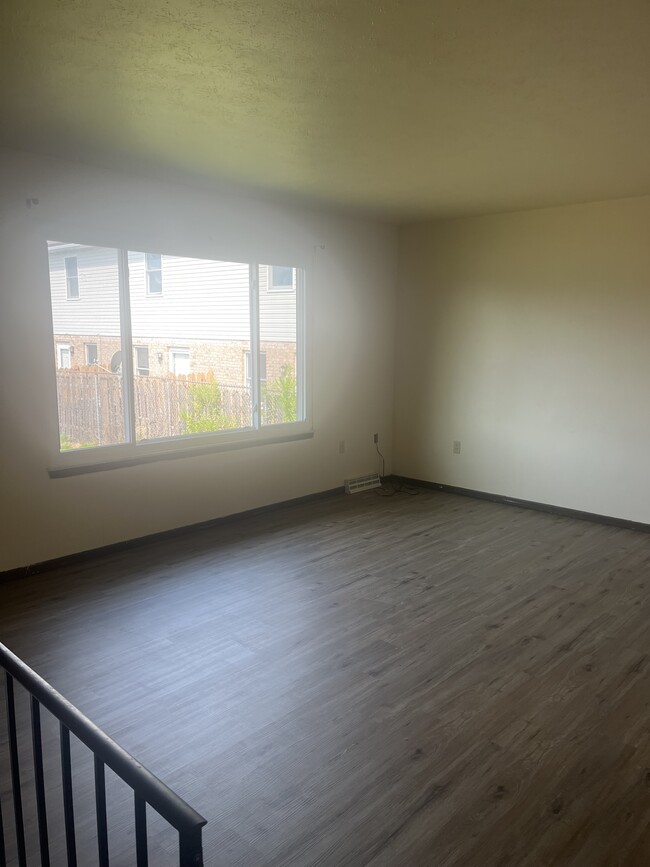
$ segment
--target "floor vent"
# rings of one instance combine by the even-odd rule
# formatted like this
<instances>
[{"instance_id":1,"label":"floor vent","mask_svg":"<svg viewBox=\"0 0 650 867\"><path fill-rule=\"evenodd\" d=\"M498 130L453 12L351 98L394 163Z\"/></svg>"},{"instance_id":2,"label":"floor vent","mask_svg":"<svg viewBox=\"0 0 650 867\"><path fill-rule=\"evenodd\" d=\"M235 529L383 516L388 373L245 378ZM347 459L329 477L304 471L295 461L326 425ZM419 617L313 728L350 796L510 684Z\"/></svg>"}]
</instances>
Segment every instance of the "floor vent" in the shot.
<instances>
[{"instance_id":1,"label":"floor vent","mask_svg":"<svg viewBox=\"0 0 650 867\"><path fill-rule=\"evenodd\" d=\"M381 487L381 479L377 473L373 473L367 475L345 480L345 489L346 493L351 494L375 488Z\"/></svg>"}]
</instances>

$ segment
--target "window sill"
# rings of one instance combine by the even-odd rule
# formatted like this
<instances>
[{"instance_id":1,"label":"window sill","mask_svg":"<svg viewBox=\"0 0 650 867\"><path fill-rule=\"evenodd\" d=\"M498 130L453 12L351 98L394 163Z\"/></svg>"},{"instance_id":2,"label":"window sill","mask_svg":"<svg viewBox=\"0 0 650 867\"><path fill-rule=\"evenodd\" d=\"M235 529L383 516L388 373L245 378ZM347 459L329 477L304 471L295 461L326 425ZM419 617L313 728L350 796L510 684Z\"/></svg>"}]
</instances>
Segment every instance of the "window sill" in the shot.
<instances>
[{"instance_id":1,"label":"window sill","mask_svg":"<svg viewBox=\"0 0 650 867\"><path fill-rule=\"evenodd\" d=\"M305 430L294 433L281 432L274 436L270 435L248 437L244 435L237 439L219 440L212 440L208 443L166 441L159 443L145 443L138 445L125 444L121 446L106 447L112 453L94 462L89 461L81 462L81 458L89 458L89 449L69 455L65 465L49 468L48 475L53 479L99 472L167 460L196 457L222 452L310 439L314 436L313 430ZM91 451L104 450L100 448Z\"/></svg>"}]
</instances>

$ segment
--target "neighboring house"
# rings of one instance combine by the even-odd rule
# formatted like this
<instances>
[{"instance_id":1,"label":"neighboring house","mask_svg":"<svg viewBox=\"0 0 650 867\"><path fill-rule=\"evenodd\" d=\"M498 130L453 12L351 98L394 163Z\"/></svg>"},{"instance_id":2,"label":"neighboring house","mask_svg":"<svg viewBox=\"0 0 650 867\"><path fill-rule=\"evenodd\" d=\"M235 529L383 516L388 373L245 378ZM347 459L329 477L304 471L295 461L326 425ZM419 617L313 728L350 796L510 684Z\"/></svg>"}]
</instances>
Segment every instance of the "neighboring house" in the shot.
<instances>
[{"instance_id":1,"label":"neighboring house","mask_svg":"<svg viewBox=\"0 0 650 867\"><path fill-rule=\"evenodd\" d=\"M128 252L134 373L141 376L171 376L212 373L221 386L249 388L251 375L249 320L249 265L155 254ZM94 365L117 374L121 367L121 351L117 254L113 249L49 242L50 276L56 363L58 368L77 368ZM295 374L296 352L296 301L295 268L260 265L260 374L262 381L275 381L285 369Z\"/></svg>"}]
</instances>

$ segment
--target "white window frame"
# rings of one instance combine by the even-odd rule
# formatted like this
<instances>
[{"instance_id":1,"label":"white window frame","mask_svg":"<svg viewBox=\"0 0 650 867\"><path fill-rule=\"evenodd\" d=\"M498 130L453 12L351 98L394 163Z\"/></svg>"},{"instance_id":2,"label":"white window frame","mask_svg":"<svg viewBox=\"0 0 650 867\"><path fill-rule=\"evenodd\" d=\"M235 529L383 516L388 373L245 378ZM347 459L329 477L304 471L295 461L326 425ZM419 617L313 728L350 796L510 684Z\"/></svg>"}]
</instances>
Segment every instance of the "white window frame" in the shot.
<instances>
[{"instance_id":1,"label":"white window frame","mask_svg":"<svg viewBox=\"0 0 650 867\"><path fill-rule=\"evenodd\" d=\"M57 369L71 369L72 365L72 351L71 344L67 343L58 343L58 341L56 345L57 355ZM62 362L62 355L65 351L68 353L69 364L65 365Z\"/></svg>"},{"instance_id":2,"label":"white window frame","mask_svg":"<svg viewBox=\"0 0 650 867\"><path fill-rule=\"evenodd\" d=\"M293 292L296 287L296 270L291 266L267 265L268 270L267 279L268 283L267 287L267 291L271 293L286 293ZM273 284L273 273L275 268L292 268L293 275L292 279L292 283L290 286L285 284L277 285Z\"/></svg>"},{"instance_id":3,"label":"white window frame","mask_svg":"<svg viewBox=\"0 0 650 867\"><path fill-rule=\"evenodd\" d=\"M177 374L180 375L189 375L190 369L190 349L187 347L169 347L169 372L176 375L175 366L175 359L178 357L182 357L187 359L187 374Z\"/></svg>"},{"instance_id":4,"label":"white window frame","mask_svg":"<svg viewBox=\"0 0 650 867\"><path fill-rule=\"evenodd\" d=\"M85 363L88 366L95 364L98 364L99 356L99 344L94 342L89 342L84 345ZM94 362L89 360L89 347L94 345L95 349L95 356L96 360Z\"/></svg>"},{"instance_id":5,"label":"white window frame","mask_svg":"<svg viewBox=\"0 0 650 867\"><path fill-rule=\"evenodd\" d=\"M134 367L136 375L141 376L146 376L150 375L150 347L140 344L135 344L133 348L134 350ZM140 364L140 354L142 351L146 351L148 364L146 367ZM147 373L142 373L145 369Z\"/></svg>"},{"instance_id":6,"label":"white window frame","mask_svg":"<svg viewBox=\"0 0 650 867\"><path fill-rule=\"evenodd\" d=\"M250 350L245 350L244 355L244 374L245 384L247 387L251 387L252 381L252 355ZM267 367L266 366L266 360L267 352L260 350L259 354L260 362L263 356L264 360L264 376L262 376L262 366L260 363L260 381L265 383L267 379L266 374Z\"/></svg>"},{"instance_id":7,"label":"white window frame","mask_svg":"<svg viewBox=\"0 0 650 867\"><path fill-rule=\"evenodd\" d=\"M162 254L152 253L145 252L144 257L146 295L149 297L159 297L163 295L163 273L162 262L163 258ZM151 273L160 273L160 287L159 291L151 291ZM148 256L159 256L160 260L160 268L149 268Z\"/></svg>"},{"instance_id":8,"label":"white window frame","mask_svg":"<svg viewBox=\"0 0 650 867\"><path fill-rule=\"evenodd\" d=\"M80 300L80 286L78 264L78 257L74 255L64 257L64 267L66 286L66 300ZM69 267L68 263L74 260L75 266L75 274L73 275L69 273ZM76 294L71 291L71 285L76 285Z\"/></svg>"},{"instance_id":9,"label":"white window frame","mask_svg":"<svg viewBox=\"0 0 650 867\"><path fill-rule=\"evenodd\" d=\"M261 425L261 385L259 365L260 339L259 305L260 263L249 263L250 311L250 347L252 363L252 381L253 417L251 427L142 441L136 440L134 390L134 345L132 341L128 249L117 249L120 309L121 339L125 442L60 452L58 439L53 445L52 462L49 471L51 478L56 478L161 460L300 440L313 437L311 404L310 339L308 325L305 268L293 265L296 285L296 339L297 421L271 425ZM169 347L186 350L187 347Z\"/></svg>"}]
</instances>

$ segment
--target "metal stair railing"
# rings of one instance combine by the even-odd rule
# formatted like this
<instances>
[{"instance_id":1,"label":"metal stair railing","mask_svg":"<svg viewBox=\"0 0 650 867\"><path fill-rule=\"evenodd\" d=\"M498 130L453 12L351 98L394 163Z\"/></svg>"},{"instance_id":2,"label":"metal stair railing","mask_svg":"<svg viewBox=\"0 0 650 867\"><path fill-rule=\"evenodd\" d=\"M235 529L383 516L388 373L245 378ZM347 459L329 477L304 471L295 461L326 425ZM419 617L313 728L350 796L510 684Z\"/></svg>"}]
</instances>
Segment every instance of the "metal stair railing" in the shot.
<instances>
[{"instance_id":1,"label":"metal stair railing","mask_svg":"<svg viewBox=\"0 0 650 867\"><path fill-rule=\"evenodd\" d=\"M4 669L9 755L17 858L19 867L27 867L21 777L21 762L19 754L15 692L15 683L20 684L29 695L31 711L31 733L35 795L41 867L50 867L50 859L41 726L41 707L45 708L59 721L61 774L65 836L68 867L77 867L77 855L70 741L71 733L94 754L94 777L99 867L110 867L109 855L105 771L107 766L133 790L136 858L137 867L148 867L148 848L146 810L147 804L168 822L179 834L179 867L203 867L202 830L207 821L179 796L107 735L41 677L0 642L0 669ZM5 831L3 827L3 804L0 802L0 867L6 867Z\"/></svg>"}]
</instances>

